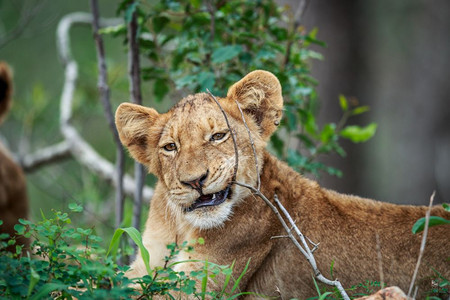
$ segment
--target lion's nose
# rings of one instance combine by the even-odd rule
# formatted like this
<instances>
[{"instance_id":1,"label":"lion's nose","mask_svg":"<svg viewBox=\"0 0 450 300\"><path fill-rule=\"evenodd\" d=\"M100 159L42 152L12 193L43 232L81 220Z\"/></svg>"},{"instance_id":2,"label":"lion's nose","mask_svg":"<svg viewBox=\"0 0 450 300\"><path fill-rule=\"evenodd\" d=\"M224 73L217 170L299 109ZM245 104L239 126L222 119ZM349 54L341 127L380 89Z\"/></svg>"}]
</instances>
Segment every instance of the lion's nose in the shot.
<instances>
[{"instance_id":1,"label":"lion's nose","mask_svg":"<svg viewBox=\"0 0 450 300\"><path fill-rule=\"evenodd\" d=\"M199 177L193 180L187 181L181 181L181 183L189 186L198 191L199 191L200 194L202 194L202 191L201 190L205 181L209 173L208 169L207 172Z\"/></svg>"}]
</instances>

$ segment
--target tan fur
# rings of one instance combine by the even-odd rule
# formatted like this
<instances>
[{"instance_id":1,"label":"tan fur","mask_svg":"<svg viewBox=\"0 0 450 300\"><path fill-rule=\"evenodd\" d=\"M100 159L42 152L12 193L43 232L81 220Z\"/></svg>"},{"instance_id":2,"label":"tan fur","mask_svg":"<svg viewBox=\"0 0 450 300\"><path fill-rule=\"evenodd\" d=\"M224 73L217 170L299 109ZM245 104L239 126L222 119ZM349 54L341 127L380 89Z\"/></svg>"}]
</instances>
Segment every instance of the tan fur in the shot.
<instances>
[{"instance_id":1,"label":"tan fur","mask_svg":"<svg viewBox=\"0 0 450 300\"><path fill-rule=\"evenodd\" d=\"M10 154L4 146L0 142L0 220L3 220L3 225L0 226L0 232L7 233L11 236L15 235L14 225L18 223L18 218L27 218L28 212L28 203L25 179L24 175L21 169L13 160ZM2 122L11 105L13 89L12 88L12 77L10 69L6 63L0 62L0 123ZM27 240L22 237L18 239L18 244L28 244ZM8 250L15 252L15 247L9 247Z\"/></svg>"},{"instance_id":2,"label":"tan fur","mask_svg":"<svg viewBox=\"0 0 450 300\"><path fill-rule=\"evenodd\" d=\"M219 107L206 93L185 97L166 114L158 114L155 110L128 103L121 104L116 113L116 121L122 142L134 158L147 166L150 172L159 177L143 236L144 243L151 253L151 267L162 266L164 258L168 253L164 245L176 241L181 242L203 237L206 244L196 246L194 253L181 255L178 259L200 259L222 264L230 264L235 260L235 272L240 273L250 257L250 266L241 283L241 289L277 297L281 295L285 300L294 297L301 299L316 295L310 265L288 239L270 239L286 234L273 212L260 200L243 187L233 184L231 198L220 205L200 208L190 212L184 212L199 196L198 186L190 186L181 182L192 182L200 178L204 179L201 188L202 194L211 194L223 190L232 181L235 159L233 142ZM320 242L320 248L314 253L320 269L328 277L330 266L334 261L334 274L346 288L370 280L379 281L376 238L379 234L384 277L386 283L406 289L412 276L419 249L421 234L413 235L410 230L415 221L425 215L426 207L400 206L341 194L321 188L318 184L303 177L267 152L264 147L280 120L283 103L280 84L275 76L266 71L254 71L230 88L226 98L218 99L230 120L231 128L235 131L239 153L239 165L237 181L256 186L257 175L252 148L235 100L240 103L254 140L260 168L262 192L271 200L276 194L295 220L302 232L314 242ZM445 277L450 278L450 266L446 258L450 256L450 226L431 227L420 275L422 280L421 293L431 287L432 268L439 270ZM145 269L140 254L127 274L132 277L145 275ZM190 271L199 265L185 263L176 266L181 270ZM450 219L450 214L437 207L431 213ZM223 140L211 141L212 134L228 132ZM163 146L174 143L177 149L169 152ZM213 283L209 288L220 288L220 281L217 287Z\"/></svg>"}]
</instances>

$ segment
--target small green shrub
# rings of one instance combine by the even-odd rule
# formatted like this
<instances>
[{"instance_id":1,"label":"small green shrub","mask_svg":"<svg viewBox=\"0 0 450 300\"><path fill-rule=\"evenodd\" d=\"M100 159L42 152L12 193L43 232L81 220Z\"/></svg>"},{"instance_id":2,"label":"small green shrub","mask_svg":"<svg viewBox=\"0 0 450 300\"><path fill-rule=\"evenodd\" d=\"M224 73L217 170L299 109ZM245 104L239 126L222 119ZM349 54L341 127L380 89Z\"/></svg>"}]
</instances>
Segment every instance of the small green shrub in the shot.
<instances>
[{"instance_id":1,"label":"small green shrub","mask_svg":"<svg viewBox=\"0 0 450 300\"><path fill-rule=\"evenodd\" d=\"M126 26L130 21L133 13L137 13L139 28L137 37L142 55L141 75L143 79L153 86L153 93L145 97L156 102L170 101L166 107L171 107L170 99L179 100L181 95L196 92L204 92L208 89L214 94L221 97L225 95L229 87L251 71L261 69L269 71L276 75L282 86L285 109L281 129L271 138L271 149L282 159L299 171L319 175L319 172L326 172L332 175L343 176L341 171L317 161L319 155L334 153L345 157L345 152L339 144L340 139L347 139L356 143L368 141L375 133L377 127L374 122L365 127L345 125L349 118L369 111L367 106L359 106L357 101L349 101L342 95L338 98L342 111L342 118L338 122L325 124L321 129L316 119L319 107L319 98L316 90L317 82L310 74L310 61L323 59L321 54L312 49L312 45L326 46L317 37L318 32L317 27L309 30L297 23L292 12L286 7L278 5L274 0L242 1L160 0L151 2L128 0L122 0L118 8L118 13L124 17L125 25L102 29L103 33L127 39Z\"/></svg>"},{"instance_id":2,"label":"small green shrub","mask_svg":"<svg viewBox=\"0 0 450 300\"><path fill-rule=\"evenodd\" d=\"M193 296L199 299L223 299L234 298L243 294L238 289L240 281L246 269L235 279L233 275L233 266L223 266L208 262L201 262L204 268L188 273L175 271L174 266L185 262L176 262L175 257L182 251L192 252L194 247L185 242L180 245L174 243L167 246L170 251L164 266L153 270L149 269L149 274L141 278L128 279L124 274L128 268L115 263L121 252L118 246L120 236L124 231L135 239L143 252L142 237L135 228L118 229L110 244L108 253L101 245L102 239L95 235L94 228L80 228L73 225L68 213L53 211L52 217L48 218L42 214L42 220L36 223L22 219L15 227L18 235L23 235L33 240L29 250L17 244L15 253L5 252L6 246L15 244L15 240L3 233L0 237L0 298L20 299L127 299L134 297L141 299L150 299L156 295L165 295L170 298ZM226 279L221 292L208 291L207 282L216 279L219 275ZM68 206L72 212L81 212L83 208L75 203ZM201 282L201 289L196 288L196 282ZM139 290L134 290L130 285L139 286ZM203 243L200 238L197 243Z\"/></svg>"}]
</instances>

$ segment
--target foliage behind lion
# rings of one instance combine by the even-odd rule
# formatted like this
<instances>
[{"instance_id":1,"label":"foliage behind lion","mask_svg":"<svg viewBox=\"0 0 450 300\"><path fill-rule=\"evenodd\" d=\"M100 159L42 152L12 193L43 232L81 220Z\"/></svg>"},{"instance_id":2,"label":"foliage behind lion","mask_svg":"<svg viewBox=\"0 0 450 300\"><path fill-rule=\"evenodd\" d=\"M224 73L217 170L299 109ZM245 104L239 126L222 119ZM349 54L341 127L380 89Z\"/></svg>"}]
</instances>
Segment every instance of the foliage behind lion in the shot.
<instances>
[{"instance_id":1,"label":"foliage behind lion","mask_svg":"<svg viewBox=\"0 0 450 300\"><path fill-rule=\"evenodd\" d=\"M261 191L268 199L273 199L275 194L296 221L299 228L308 238L321 245L315 254L319 269L326 274L333 263L333 276L338 278L346 289L363 282L380 280L376 234L378 236L384 279L387 284L408 288L418 256L421 236L412 234L411 228L415 221L425 215L426 207L400 206L342 194L321 188L316 182L306 179L265 150L266 143L279 124L282 116L283 103L280 83L274 75L265 71L254 71L232 86L224 98L218 100L226 113L235 136L238 150L238 167L235 181L233 181L236 158L232 135L221 111L210 95L202 93L186 97L166 113L160 114L154 109L127 103L121 104L116 113L116 122L121 140L135 159L148 167L149 171L159 177L143 236L144 244L150 252L150 263L152 267L163 265L164 257L168 255L167 244L204 237L205 245L197 245L194 253L179 255L178 260L194 259L205 260L220 264L229 264L235 261L235 272L241 272L250 257L251 263L241 283L242 290L287 299L294 297L302 299L317 295L310 266L288 238L275 238L287 234L270 208L246 188L234 183L239 182L256 187L258 174L261 179ZM435 269L446 278L450 278L449 247L450 226L430 227L426 250L419 273L421 294L431 289ZM140 255L131 266L130 277L144 276L146 272ZM258 164L256 164L250 139L235 100L239 102L254 141ZM193 262L176 265L179 270L189 271L200 267ZM450 214L437 207L432 209L432 214L450 218ZM219 282L208 287L221 289Z\"/></svg>"}]
</instances>

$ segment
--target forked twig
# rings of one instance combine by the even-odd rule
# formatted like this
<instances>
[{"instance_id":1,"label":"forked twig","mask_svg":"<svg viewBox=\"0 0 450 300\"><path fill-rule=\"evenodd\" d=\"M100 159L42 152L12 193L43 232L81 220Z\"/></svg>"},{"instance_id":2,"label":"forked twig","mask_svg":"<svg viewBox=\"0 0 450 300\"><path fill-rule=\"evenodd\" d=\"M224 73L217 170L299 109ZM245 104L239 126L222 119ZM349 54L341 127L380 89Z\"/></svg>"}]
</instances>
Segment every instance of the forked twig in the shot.
<instances>
[{"instance_id":1,"label":"forked twig","mask_svg":"<svg viewBox=\"0 0 450 300\"><path fill-rule=\"evenodd\" d=\"M276 194L274 196L274 200L288 220L291 225L294 229L302 244L305 250L306 254L304 254L307 260L310 264L313 269L315 278L324 283L328 285L335 286L339 291L344 299L349 299L349 298L339 280L335 279L334 281L328 279L323 276L317 266L313 252L318 249L318 244L311 243L314 245L314 248L311 250L308 245L305 237L298 228L290 215L281 203L278 198ZM295 236L290 232L287 233L291 236L291 240L294 239L296 240Z\"/></svg>"},{"instance_id":2,"label":"forked twig","mask_svg":"<svg viewBox=\"0 0 450 300\"><path fill-rule=\"evenodd\" d=\"M58 25L57 36L58 53L62 61L65 71L64 84L60 99L60 129L65 141L68 145L72 156L79 162L90 170L114 185L118 185L114 167L109 161L104 158L91 146L82 137L72 122L74 95L78 76L78 65L71 52L69 31L75 25L90 25L93 18L91 14L85 13L72 13L63 17ZM135 184L135 180L128 175L124 175L124 192L128 195L132 194ZM100 19L100 25L115 25L121 20L115 19ZM153 189L145 186L144 191L145 197L149 199L153 196Z\"/></svg>"},{"instance_id":3,"label":"forked twig","mask_svg":"<svg viewBox=\"0 0 450 300\"><path fill-rule=\"evenodd\" d=\"M262 199L272 210L280 222L287 233L287 237L291 240L298 250L302 253L313 269L315 278L325 284L336 287L342 295L343 299L348 300L350 299L344 289L341 283L337 279L332 281L324 277L318 269L313 253L317 249L318 244L313 243L308 239L309 242L314 246L313 250L310 249L306 239L298 228L290 215L278 199L276 193L274 196L274 200L279 207L285 217L293 228L290 228L277 208L260 190L260 175L257 164L258 189L252 186L235 180L235 175L233 180L235 184L250 189L254 194ZM226 121L228 128L232 133L233 143L235 150L236 157L235 174L237 173L238 161L238 149L235 136L229 124L226 113L221 106L214 95L208 90L207 91L219 107ZM235 101L241 113L242 118L250 139L255 159L255 164L257 161L257 156L250 130L247 125L242 111L237 101ZM303 245L301 245L294 234L292 234L292 229L293 229ZM274 238L282 237L281 235Z\"/></svg>"},{"instance_id":4,"label":"forked twig","mask_svg":"<svg viewBox=\"0 0 450 300\"><path fill-rule=\"evenodd\" d=\"M420 248L418 259L416 265L410 285L407 296L408 300L411 295L416 279L421 262L424 253L426 242L428 232L430 216L431 210L435 195L435 191L434 190L430 198L429 206L426 213L425 220L425 224L423 232L423 235Z\"/></svg>"}]
</instances>

